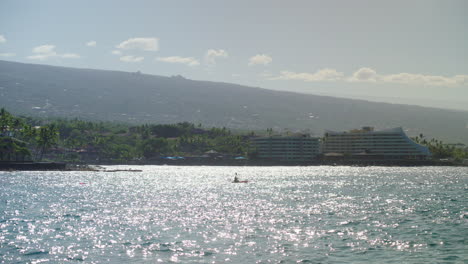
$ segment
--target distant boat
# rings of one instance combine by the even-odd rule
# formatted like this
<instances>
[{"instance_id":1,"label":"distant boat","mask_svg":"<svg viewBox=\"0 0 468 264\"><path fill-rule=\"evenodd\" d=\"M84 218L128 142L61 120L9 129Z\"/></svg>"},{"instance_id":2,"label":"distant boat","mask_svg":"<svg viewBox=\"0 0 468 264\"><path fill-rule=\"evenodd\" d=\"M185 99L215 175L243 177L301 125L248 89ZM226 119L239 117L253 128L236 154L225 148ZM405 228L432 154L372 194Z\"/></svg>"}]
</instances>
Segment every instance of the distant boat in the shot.
<instances>
[{"instance_id":1,"label":"distant boat","mask_svg":"<svg viewBox=\"0 0 468 264\"><path fill-rule=\"evenodd\" d=\"M242 181L234 181L231 183L248 183L248 180L244 180Z\"/></svg>"},{"instance_id":2,"label":"distant boat","mask_svg":"<svg viewBox=\"0 0 468 264\"><path fill-rule=\"evenodd\" d=\"M248 183L248 180L246 180L240 181L237 176L237 173L235 173L235 175L234 179L232 183Z\"/></svg>"},{"instance_id":3,"label":"distant boat","mask_svg":"<svg viewBox=\"0 0 468 264\"><path fill-rule=\"evenodd\" d=\"M142 172L142 170L132 169L116 169L112 170L101 170L101 172Z\"/></svg>"}]
</instances>

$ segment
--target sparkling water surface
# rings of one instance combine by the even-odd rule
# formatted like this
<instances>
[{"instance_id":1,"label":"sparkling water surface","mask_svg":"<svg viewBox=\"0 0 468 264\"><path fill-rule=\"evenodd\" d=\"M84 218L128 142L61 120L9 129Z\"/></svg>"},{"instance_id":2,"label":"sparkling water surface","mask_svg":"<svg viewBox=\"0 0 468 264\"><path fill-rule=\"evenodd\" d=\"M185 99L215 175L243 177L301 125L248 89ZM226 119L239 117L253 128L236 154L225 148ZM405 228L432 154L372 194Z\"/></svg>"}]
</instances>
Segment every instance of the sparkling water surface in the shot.
<instances>
[{"instance_id":1,"label":"sparkling water surface","mask_svg":"<svg viewBox=\"0 0 468 264\"><path fill-rule=\"evenodd\" d=\"M326 166L304 167L217 167L201 166L187 167L165 166L111 166L106 169L141 169L143 172L0 172L0 263L226 263L468 263L468 167L334 167ZM231 183L235 173L249 183Z\"/></svg>"}]
</instances>

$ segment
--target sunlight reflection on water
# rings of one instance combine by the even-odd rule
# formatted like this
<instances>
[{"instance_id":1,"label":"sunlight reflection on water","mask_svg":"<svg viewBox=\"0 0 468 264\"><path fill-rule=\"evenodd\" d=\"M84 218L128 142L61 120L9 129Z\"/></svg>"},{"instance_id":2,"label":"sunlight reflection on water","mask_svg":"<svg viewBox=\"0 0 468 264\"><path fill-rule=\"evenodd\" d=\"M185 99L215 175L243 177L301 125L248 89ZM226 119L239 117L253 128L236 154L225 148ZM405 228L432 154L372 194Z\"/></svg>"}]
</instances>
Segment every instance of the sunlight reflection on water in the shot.
<instances>
[{"instance_id":1,"label":"sunlight reflection on water","mask_svg":"<svg viewBox=\"0 0 468 264\"><path fill-rule=\"evenodd\" d=\"M0 263L51 261L55 262L82 261L93 263L135 263L158 262L235 263L322 262L367 262L378 259L380 263L407 262L461 262L467 258L468 214L466 209L468 184L467 168L422 167L418 168L374 167L204 167L141 166L142 172L0 172L0 230ZM240 178L249 180L248 184L231 184L235 172ZM124 169L138 167L112 166Z\"/></svg>"}]
</instances>

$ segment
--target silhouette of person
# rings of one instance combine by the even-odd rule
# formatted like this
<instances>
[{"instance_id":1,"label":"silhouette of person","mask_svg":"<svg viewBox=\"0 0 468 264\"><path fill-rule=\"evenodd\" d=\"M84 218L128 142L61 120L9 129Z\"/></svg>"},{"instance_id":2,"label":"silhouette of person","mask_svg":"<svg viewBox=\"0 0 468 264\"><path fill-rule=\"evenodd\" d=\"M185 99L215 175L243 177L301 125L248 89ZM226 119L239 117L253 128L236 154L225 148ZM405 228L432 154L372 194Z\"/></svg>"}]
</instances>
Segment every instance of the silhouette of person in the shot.
<instances>
[{"instance_id":1,"label":"silhouette of person","mask_svg":"<svg viewBox=\"0 0 468 264\"><path fill-rule=\"evenodd\" d=\"M236 183L239 182L239 180L237 176L237 173L235 173L234 181L232 181Z\"/></svg>"}]
</instances>

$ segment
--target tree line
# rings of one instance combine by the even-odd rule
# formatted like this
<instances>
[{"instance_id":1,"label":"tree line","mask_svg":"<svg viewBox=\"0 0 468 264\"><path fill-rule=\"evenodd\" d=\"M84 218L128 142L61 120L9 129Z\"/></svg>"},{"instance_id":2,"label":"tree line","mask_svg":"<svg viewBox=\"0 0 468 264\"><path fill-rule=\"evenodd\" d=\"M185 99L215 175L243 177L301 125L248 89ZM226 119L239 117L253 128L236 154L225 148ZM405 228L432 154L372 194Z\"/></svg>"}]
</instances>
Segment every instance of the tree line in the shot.
<instances>
[{"instance_id":1,"label":"tree line","mask_svg":"<svg viewBox=\"0 0 468 264\"><path fill-rule=\"evenodd\" d=\"M44 120L25 117L17 117L2 108L0 112L0 160L34 160L39 161L45 158L59 161L80 162L84 159L93 159L97 161L103 161L126 162L124 161L158 158L162 156L186 156L201 155L210 150L234 156L246 155L248 151L249 138L246 134L232 133L228 128L207 128L187 122L172 124L153 124L135 125L107 122L94 122L77 119L64 119Z\"/></svg>"},{"instance_id":2,"label":"tree line","mask_svg":"<svg viewBox=\"0 0 468 264\"><path fill-rule=\"evenodd\" d=\"M57 143L59 133L57 128L53 123L41 126L35 126L31 119L14 116L3 108L0 108L0 161L23 161L35 159L36 160L42 160L43 156L47 149L48 149Z\"/></svg>"},{"instance_id":3,"label":"tree line","mask_svg":"<svg viewBox=\"0 0 468 264\"><path fill-rule=\"evenodd\" d=\"M433 138L426 138L423 133L411 138L411 139L417 143L428 147L430 152L431 152L434 159L452 159L455 161L459 162L465 159L468 159L468 149L466 145L461 143L453 144L446 143L440 140Z\"/></svg>"}]
</instances>

